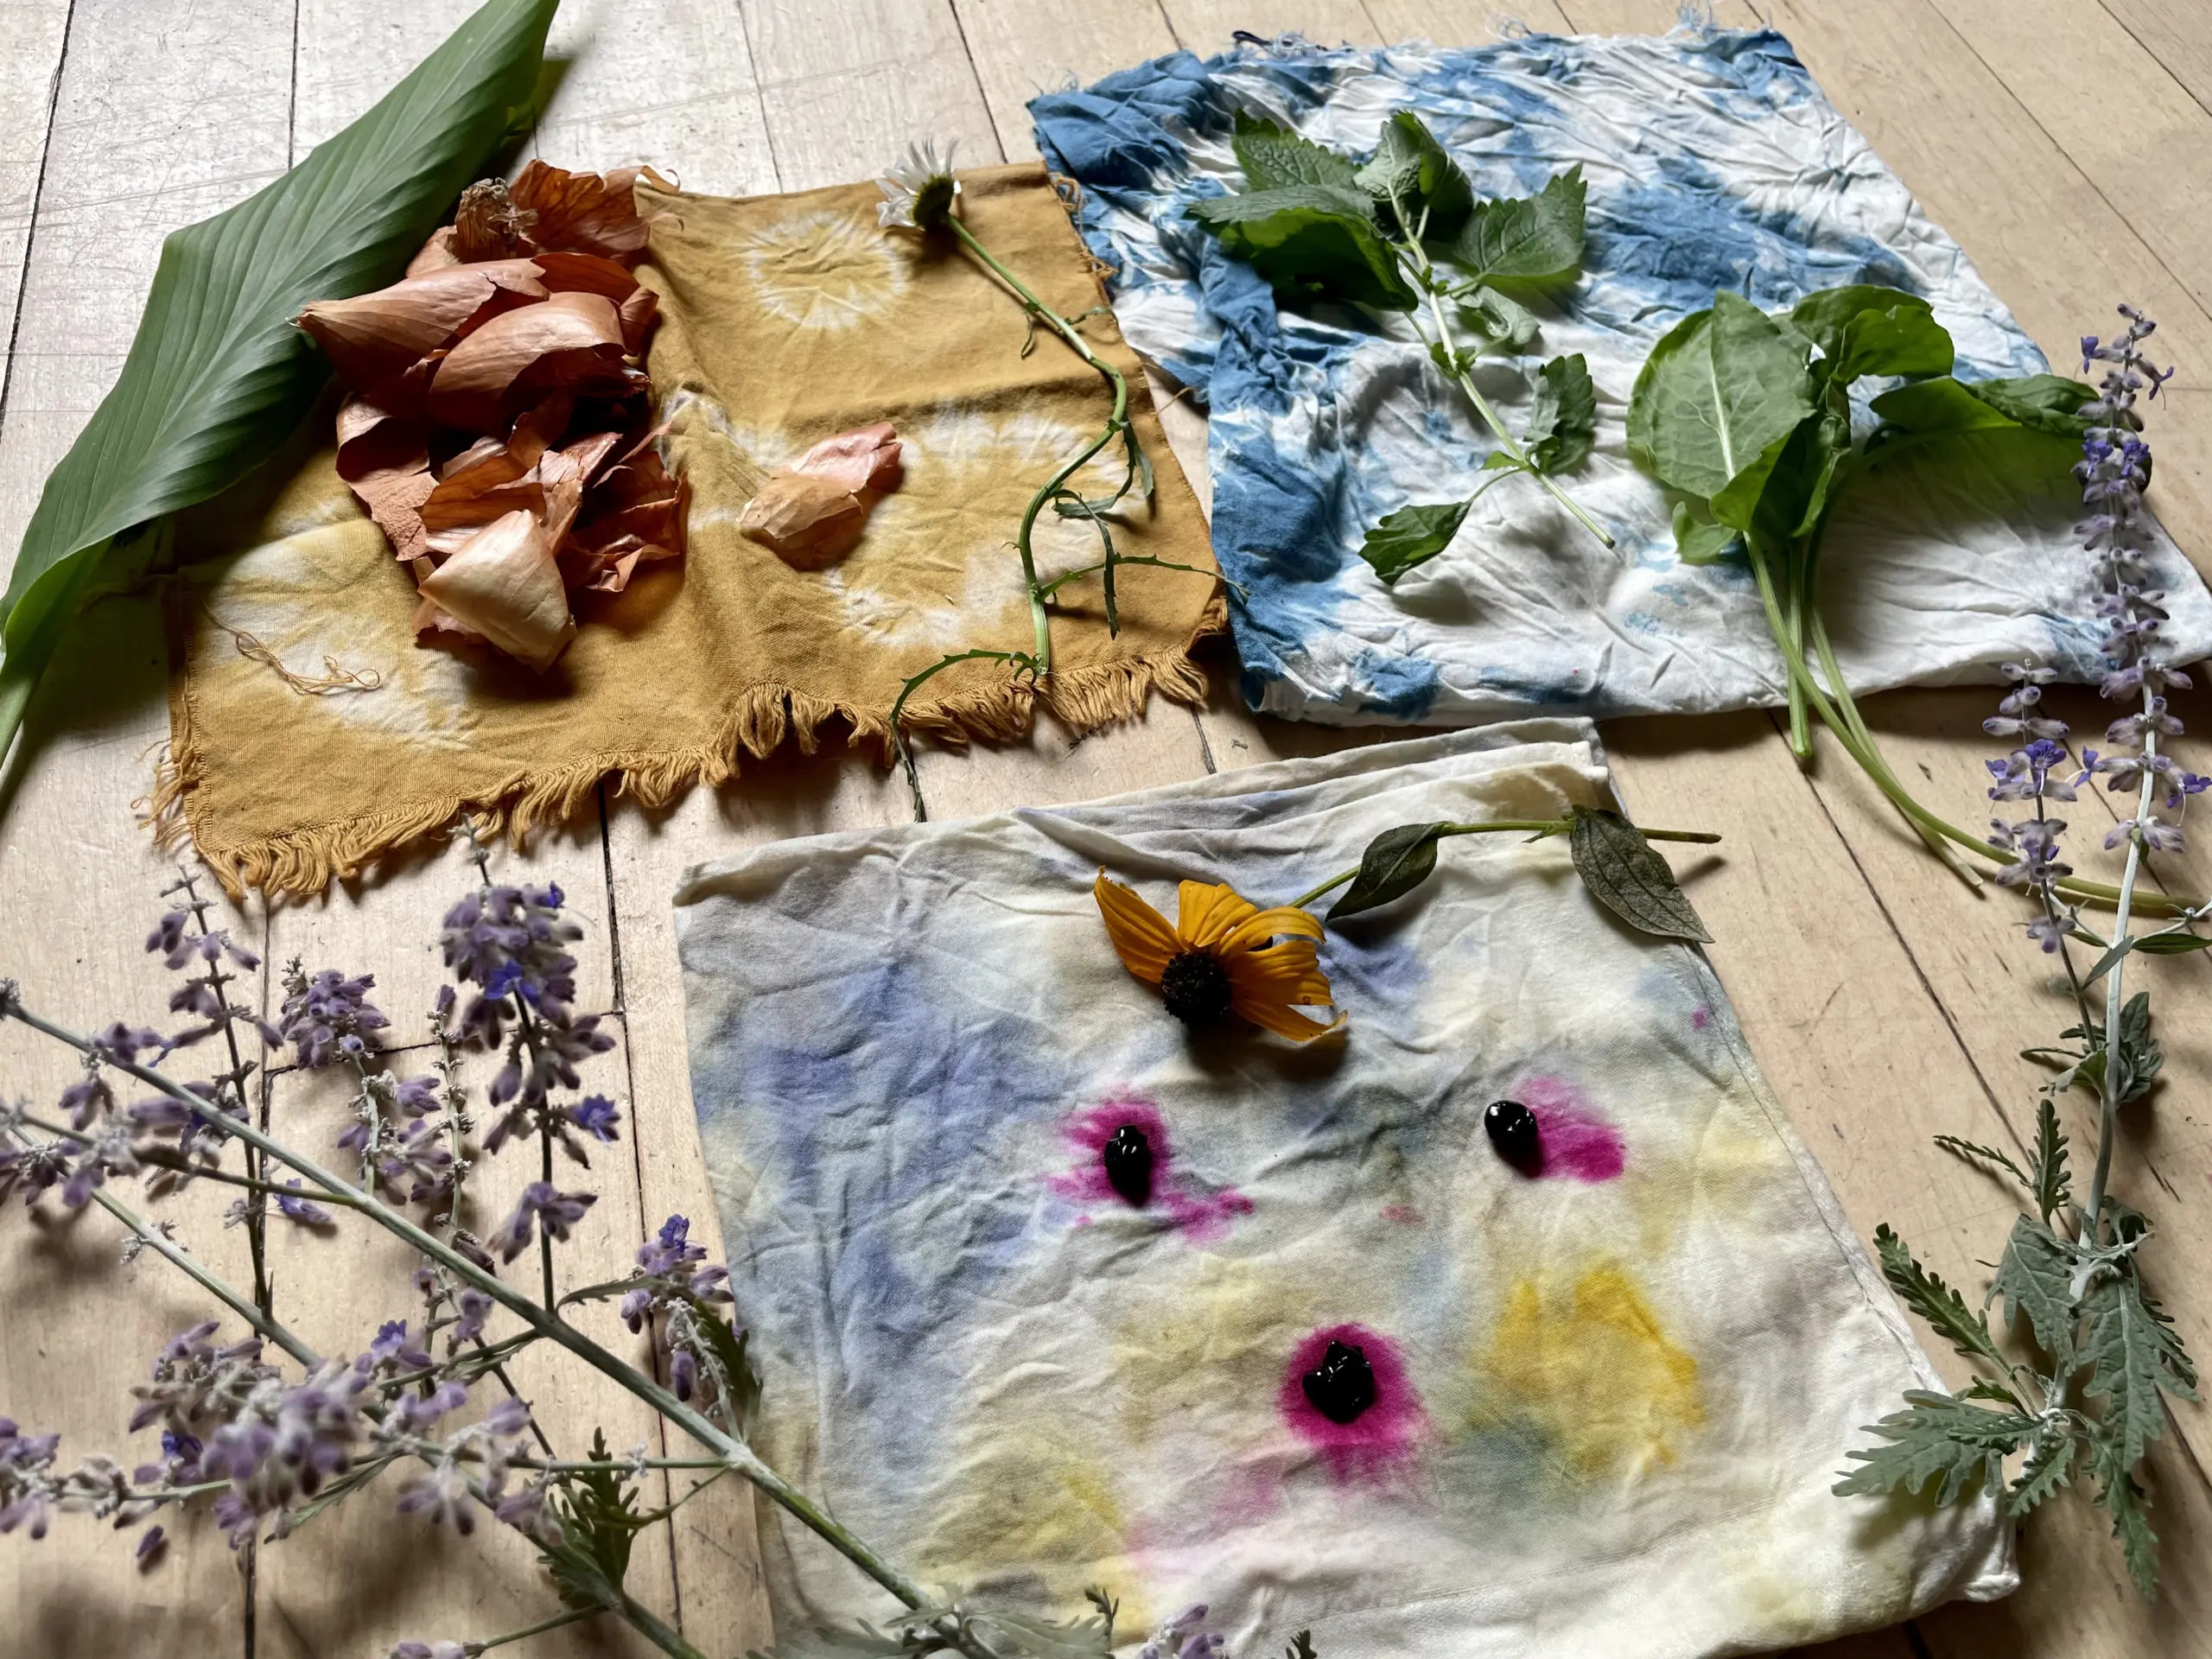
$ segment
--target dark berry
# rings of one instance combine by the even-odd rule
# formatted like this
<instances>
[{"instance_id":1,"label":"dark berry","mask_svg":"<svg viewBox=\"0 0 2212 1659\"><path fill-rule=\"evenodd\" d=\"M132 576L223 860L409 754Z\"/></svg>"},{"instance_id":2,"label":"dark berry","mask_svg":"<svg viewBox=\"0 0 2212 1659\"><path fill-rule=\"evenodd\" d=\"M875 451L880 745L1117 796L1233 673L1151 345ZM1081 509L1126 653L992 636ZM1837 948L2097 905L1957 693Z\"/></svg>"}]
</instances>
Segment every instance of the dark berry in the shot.
<instances>
[{"instance_id":1,"label":"dark berry","mask_svg":"<svg viewBox=\"0 0 2212 1659\"><path fill-rule=\"evenodd\" d=\"M1341 1425L1351 1423L1374 1404L1377 1390L1373 1372L1362 1347L1331 1339L1319 1367L1302 1376L1301 1386L1307 1401L1327 1420Z\"/></svg>"},{"instance_id":2,"label":"dark berry","mask_svg":"<svg viewBox=\"0 0 2212 1659\"><path fill-rule=\"evenodd\" d=\"M1147 1204L1153 1186L1154 1154L1147 1135L1136 1124L1122 1124L1102 1148L1101 1158L1106 1177L1112 1189L1132 1206L1141 1209Z\"/></svg>"},{"instance_id":3,"label":"dark berry","mask_svg":"<svg viewBox=\"0 0 2212 1659\"><path fill-rule=\"evenodd\" d=\"M1187 1026L1195 1028L1215 1023L1230 1009L1231 990L1227 972L1217 957L1208 951L1187 950L1171 960L1163 973L1160 986L1167 1010Z\"/></svg>"},{"instance_id":4,"label":"dark berry","mask_svg":"<svg viewBox=\"0 0 2212 1659\"><path fill-rule=\"evenodd\" d=\"M1541 1171L1543 1160L1539 1126L1533 1114L1523 1104L1509 1099L1491 1103L1484 1115L1484 1126L1495 1150L1503 1160L1525 1175L1534 1176Z\"/></svg>"}]
</instances>

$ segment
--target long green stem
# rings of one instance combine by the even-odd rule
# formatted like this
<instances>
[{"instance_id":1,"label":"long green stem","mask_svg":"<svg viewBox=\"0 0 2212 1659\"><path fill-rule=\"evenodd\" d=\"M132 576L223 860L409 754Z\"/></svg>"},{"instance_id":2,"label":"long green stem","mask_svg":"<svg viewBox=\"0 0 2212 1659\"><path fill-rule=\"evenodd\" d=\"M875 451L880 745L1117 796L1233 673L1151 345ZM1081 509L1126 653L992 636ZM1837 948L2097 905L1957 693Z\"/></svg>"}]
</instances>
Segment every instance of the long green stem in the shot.
<instances>
[{"instance_id":1,"label":"long green stem","mask_svg":"<svg viewBox=\"0 0 2212 1659\"><path fill-rule=\"evenodd\" d=\"M1548 475L1537 468L1476 384L1471 368L1459 368L1451 374L1516 469L1535 480L1609 550L1616 546L1615 539L1603 524ZM1433 266L1417 233L1403 242L1393 239L1392 246L1401 262L1409 266L1414 286L1422 291L1437 333L1433 340L1422 329L1418 311L1411 315L1414 327L1427 344L1439 348L1453 364L1462 362L1443 303L1442 286L1435 280ZM1407 223L1399 199L1392 194L1393 218L1402 227Z\"/></svg>"},{"instance_id":2,"label":"long green stem","mask_svg":"<svg viewBox=\"0 0 2212 1659\"><path fill-rule=\"evenodd\" d=\"M925 1604L924 1592L763 1461L753 1449L658 1384L530 1298L515 1291L405 1216L251 1124L228 1116L158 1071L133 1061L111 1059L108 1064L174 1099L226 1133L255 1147L333 1196L348 1199L364 1216L486 1294L542 1336L550 1338L631 1393L715 1454L911 1608ZM13 995L0 1000L0 1013L84 1053L92 1052L91 1039L35 1014ZM259 1318L250 1304L218 1292L242 1317ZM205 1285L207 1281L194 1265L178 1262ZM160 1249L157 1234L146 1242Z\"/></svg>"},{"instance_id":3,"label":"long green stem","mask_svg":"<svg viewBox=\"0 0 2212 1659\"><path fill-rule=\"evenodd\" d=\"M1438 831L1438 838L1467 835L1518 832L1542 837L1568 833L1572 828L1572 819L1513 819L1448 824ZM1358 867L1336 874L1291 902L1291 908L1301 908L1354 880L1359 874ZM1719 842L1723 837L1713 832L1658 830L1641 830L1645 839L1710 844Z\"/></svg>"},{"instance_id":4,"label":"long green stem","mask_svg":"<svg viewBox=\"0 0 2212 1659\"><path fill-rule=\"evenodd\" d=\"M2124 954L2113 961L2107 976L2099 1138L2082 1232L2093 1245L2101 1243L2103 1204L2111 1166L2122 1081L2121 1025L2125 1005L2123 977L2126 957ZM2141 776L2134 823L2131 830L2110 942L2115 948L2128 939L2131 913L2142 868L2145 842L2142 826L2150 817L2157 777L2146 764ZM2158 756L2158 733L2155 724L2146 718L2143 731L2144 757L2146 763ZM2155 695L2147 684L2143 690L2145 715L2155 713Z\"/></svg>"}]
</instances>

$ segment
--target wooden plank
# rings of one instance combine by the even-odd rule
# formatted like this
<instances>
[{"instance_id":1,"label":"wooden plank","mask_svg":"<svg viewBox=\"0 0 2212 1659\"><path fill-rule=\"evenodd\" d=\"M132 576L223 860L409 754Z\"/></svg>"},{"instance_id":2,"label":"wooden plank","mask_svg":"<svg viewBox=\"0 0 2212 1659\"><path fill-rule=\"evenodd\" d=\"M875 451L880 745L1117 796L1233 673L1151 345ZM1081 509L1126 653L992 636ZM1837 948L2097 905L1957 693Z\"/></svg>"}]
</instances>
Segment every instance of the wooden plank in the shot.
<instances>
[{"instance_id":1,"label":"wooden plank","mask_svg":"<svg viewBox=\"0 0 2212 1659\"><path fill-rule=\"evenodd\" d=\"M23 0L22 3L0 5L0 385L12 353L12 335L62 57L69 0Z\"/></svg>"},{"instance_id":2,"label":"wooden plank","mask_svg":"<svg viewBox=\"0 0 2212 1659\"><path fill-rule=\"evenodd\" d=\"M1509 14L1456 0L1365 0L1366 10L1385 41L1426 40L1445 47L1470 47L1488 44L1499 38ZM1571 33L1574 30L1555 0L1534 0L1533 3L1516 5L1510 15L1512 21L1535 33Z\"/></svg>"},{"instance_id":3,"label":"wooden plank","mask_svg":"<svg viewBox=\"0 0 2212 1659\"><path fill-rule=\"evenodd\" d=\"M2074 5L2064 0L1931 0L1935 9L2088 179L2111 211L2156 257L2164 273L2190 296L2201 325L2212 317L2212 222L2203 212L2204 186L2212 176L2212 114L2103 7ZM2125 86L2126 118L2117 122L2084 87Z\"/></svg>"},{"instance_id":4,"label":"wooden plank","mask_svg":"<svg viewBox=\"0 0 2212 1659\"><path fill-rule=\"evenodd\" d=\"M486 1641L558 1612L561 1604L528 1539L480 1512L468 1538L394 1510L400 1494L422 1465L406 1462L261 1554L255 1652L264 1659L316 1659L340 1653L385 1654L396 1641ZM422 1257L380 1229L348 1219L325 1234L279 1223L272 1239L279 1313L302 1338L327 1357L359 1352L385 1320L403 1319L422 1330L422 1300L410 1282ZM562 1350L544 1345L519 1356L509 1373L561 1458L589 1456L592 1431L601 1428L616 1458L644 1441L658 1456L656 1414ZM563 1291L621 1275L642 1233L634 1174L628 1158L608 1155L587 1173L563 1158L555 1163L556 1185L600 1195L569 1241L556 1248L556 1285ZM289 1072L278 1077L274 1119L278 1135L324 1158L351 1119L351 1077L337 1070ZM493 1230L540 1170L536 1148L521 1140L478 1161L466 1186L461 1220L480 1235ZM658 1650L617 1619L601 1618L532 1638L525 1652L543 1656L619 1654L639 1659ZM626 1587L664 1618L673 1611L665 1532L657 1528L639 1535ZM572 1323L618 1353L642 1357L645 1344L623 1328L610 1301L571 1309ZM503 1271L507 1281L535 1296L540 1281L535 1249ZM449 1421L456 1428L505 1395L497 1380L477 1383L469 1408ZM613 1087L625 1067L619 1051L586 1067L587 1081ZM397 1055L391 1070L401 1077L428 1071L433 1050ZM477 1057L464 1068L464 1082L480 1092L499 1057ZM658 1476L643 1488L640 1508L662 1503ZM496 1341L520 1327L501 1315L487 1332Z\"/></svg>"},{"instance_id":5,"label":"wooden plank","mask_svg":"<svg viewBox=\"0 0 2212 1659\"><path fill-rule=\"evenodd\" d=\"M1361 0L1266 0L1255 4L1245 0L1162 0L1163 8L1181 45L1204 57L1230 49L1236 32L1271 39L1282 35L1295 35L1319 46L1382 44L1386 36Z\"/></svg>"},{"instance_id":6,"label":"wooden plank","mask_svg":"<svg viewBox=\"0 0 2212 1659\"><path fill-rule=\"evenodd\" d=\"M228 206L283 167L289 79L289 4L242 3L226 18L200 13L153 19L130 4L78 0L36 202L17 198L28 225L0 442L0 559L10 563L48 469L65 450L120 368L165 231ZM165 650L153 607L138 599L100 605L75 627L29 717L23 744L0 791L0 911L11 923L4 965L32 1006L87 1031L116 1018L174 1027L164 1011L173 977L139 948L174 871L134 823L130 804L149 784L149 751L166 736ZM108 1451L129 1466L153 1452L150 1436L124 1437L130 1390L164 1341L207 1312L207 1297L158 1262L119 1262L117 1226L103 1212L27 1217L16 1209L0 1229L0 1400L26 1426L63 1433L63 1460ZM222 1537L203 1520L171 1526L168 1560L149 1577L133 1570L127 1541L65 1518L47 1543L0 1549L0 1599L10 1608L0 1653L235 1649L245 1633L244 1581ZM243 1239L219 1224L227 1199L206 1185L158 1207L196 1254L226 1277L245 1280ZM7 1090L49 1109L60 1087L80 1073L66 1052L11 1025L0 1041ZM6 85L33 79L33 124L54 65L54 9L39 7L0 23ZM246 944L263 943L262 916L218 906L222 923ZM10 92L9 156L16 157L18 92Z\"/></svg>"},{"instance_id":7,"label":"wooden plank","mask_svg":"<svg viewBox=\"0 0 2212 1659\"><path fill-rule=\"evenodd\" d=\"M2187 89L2201 107L2212 111L2212 15L2196 0L2101 0L2105 11L2120 22L2137 41Z\"/></svg>"},{"instance_id":8,"label":"wooden plank","mask_svg":"<svg viewBox=\"0 0 2212 1659\"><path fill-rule=\"evenodd\" d=\"M1007 161L1033 160L1039 155L1026 105L1037 95L1072 83L1087 85L1100 76L1176 50L1177 41L1157 0L1112 0L1107 4L1088 0L955 0L955 9Z\"/></svg>"},{"instance_id":9,"label":"wooden plank","mask_svg":"<svg viewBox=\"0 0 2212 1659\"><path fill-rule=\"evenodd\" d=\"M1603 35L1625 34L1662 35L1682 24L1686 9L1675 0L1558 0L1576 33ZM1711 20L1723 29L1758 29L1765 22L1749 0L1716 0L1710 9Z\"/></svg>"}]
</instances>

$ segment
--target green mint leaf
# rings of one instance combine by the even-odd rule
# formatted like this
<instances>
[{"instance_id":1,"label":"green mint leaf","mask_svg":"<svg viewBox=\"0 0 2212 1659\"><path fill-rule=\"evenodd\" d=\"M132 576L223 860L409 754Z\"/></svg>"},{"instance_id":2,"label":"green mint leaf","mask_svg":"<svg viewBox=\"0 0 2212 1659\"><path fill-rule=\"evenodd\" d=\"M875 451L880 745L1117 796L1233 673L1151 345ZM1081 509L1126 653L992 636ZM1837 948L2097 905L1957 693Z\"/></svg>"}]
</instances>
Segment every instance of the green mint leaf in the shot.
<instances>
[{"instance_id":1,"label":"green mint leaf","mask_svg":"<svg viewBox=\"0 0 2212 1659\"><path fill-rule=\"evenodd\" d=\"M1718 524L1700 517L1687 501L1678 499L1674 505L1671 516L1678 557L1687 563L1705 564L1721 559L1741 543L1741 533L1732 526Z\"/></svg>"},{"instance_id":2,"label":"green mint leaf","mask_svg":"<svg viewBox=\"0 0 2212 1659\"><path fill-rule=\"evenodd\" d=\"M1436 842L1449 824L1441 822L1400 826L1381 833L1366 847L1357 877L1327 913L1331 923L1389 903L1421 884L1433 871L1437 859Z\"/></svg>"},{"instance_id":3,"label":"green mint leaf","mask_svg":"<svg viewBox=\"0 0 2212 1659\"><path fill-rule=\"evenodd\" d=\"M1219 238L1226 253L1251 264L1280 295L1289 299L1364 303L1388 309L1410 310L1419 299L1399 270L1395 255L1374 220L1369 199L1361 191L1328 184L1301 184L1208 199L1191 206L1191 215Z\"/></svg>"},{"instance_id":4,"label":"green mint leaf","mask_svg":"<svg viewBox=\"0 0 2212 1659\"><path fill-rule=\"evenodd\" d=\"M1789 313L1790 321L1815 343L1824 357L1833 362L1841 358L1843 336L1849 325L1862 314L1883 312L1904 307L1929 312L1929 302L1900 289L1877 284L1843 284L1807 295Z\"/></svg>"},{"instance_id":5,"label":"green mint leaf","mask_svg":"<svg viewBox=\"0 0 2212 1659\"><path fill-rule=\"evenodd\" d=\"M2054 1428L2046 1425L2031 1438L2029 1452L2005 1501L2006 1513L2016 1519L2024 1516L2068 1484L2080 1441L2069 1427Z\"/></svg>"},{"instance_id":6,"label":"green mint leaf","mask_svg":"<svg viewBox=\"0 0 2212 1659\"><path fill-rule=\"evenodd\" d=\"M1859 1466L1847 1471L1831 1491L1840 1496L1906 1491L1920 1495L1935 1484L1935 1502L1940 1508L1969 1498L1985 1487L2001 1487L2005 1458L2037 1430L2039 1420L2016 1412L1986 1409L1947 1394L1909 1389L1906 1410L1891 1414L1867 1428L1881 1443L1847 1452Z\"/></svg>"},{"instance_id":7,"label":"green mint leaf","mask_svg":"<svg viewBox=\"0 0 2212 1659\"><path fill-rule=\"evenodd\" d=\"M2112 1516L2113 1535L2121 1546L2124 1560L2135 1586L2146 1600L2156 1600L2158 1582L2158 1540L2148 1522L2144 1493L2132 1474L2135 1463L2124 1456L2120 1442L2102 1425L2094 1433L2091 1465L2099 1484L2095 1502Z\"/></svg>"},{"instance_id":8,"label":"green mint leaf","mask_svg":"<svg viewBox=\"0 0 2212 1659\"><path fill-rule=\"evenodd\" d=\"M1404 215L1406 234L1421 228L1427 240L1448 239L1466 221L1473 207L1472 189L1465 174L1413 111L1401 109L1384 125L1377 151L1354 177L1382 208L1395 200Z\"/></svg>"},{"instance_id":9,"label":"green mint leaf","mask_svg":"<svg viewBox=\"0 0 2212 1659\"><path fill-rule=\"evenodd\" d=\"M1788 334L1740 296L1723 291L1711 311L1693 314L1661 340L1640 372L1630 398L1626 440L1632 457L1664 482L1707 501L1721 494L1741 474L1757 468L1760 487L1779 458L1781 445L1815 410L1813 382L1794 329ZM1748 524L1756 491L1738 515Z\"/></svg>"},{"instance_id":10,"label":"green mint leaf","mask_svg":"<svg viewBox=\"0 0 2212 1659\"><path fill-rule=\"evenodd\" d=\"M1352 189L1357 168L1354 162L1304 137L1289 127L1239 114L1231 146L1250 189L1255 192L1301 184L1327 185Z\"/></svg>"},{"instance_id":11,"label":"green mint leaf","mask_svg":"<svg viewBox=\"0 0 2212 1659\"><path fill-rule=\"evenodd\" d=\"M1595 442L1596 393L1581 353L1548 360L1541 368L1523 446L1537 472L1551 477L1573 469L1588 455Z\"/></svg>"},{"instance_id":12,"label":"green mint leaf","mask_svg":"<svg viewBox=\"0 0 2212 1659\"><path fill-rule=\"evenodd\" d=\"M1535 343L1539 333L1539 320L1534 313L1518 302L1487 285L1478 285L1459 302L1458 315L1462 325L1481 338L1485 346L1510 355L1524 353Z\"/></svg>"},{"instance_id":13,"label":"green mint leaf","mask_svg":"<svg viewBox=\"0 0 2212 1659\"><path fill-rule=\"evenodd\" d=\"M2008 1319L2017 1322L2024 1313L2041 1347L2053 1358L2056 1375L2069 1375L2073 1369L2076 1319L2071 1287L2075 1261L2072 1247L2058 1240L2047 1224L2023 1215L2017 1218L1992 1283L1992 1294L2003 1300Z\"/></svg>"},{"instance_id":14,"label":"green mint leaf","mask_svg":"<svg viewBox=\"0 0 2212 1659\"><path fill-rule=\"evenodd\" d=\"M2127 1467L2140 1461L2145 1447L2164 1431L2162 1392L2186 1399L2196 1398L2196 1373L2169 1317L2144 1293L2130 1262L2095 1280L2081 1302L2088 1324L2081 1353L2092 1369L2084 1392L2109 1402L2102 1418Z\"/></svg>"},{"instance_id":15,"label":"green mint leaf","mask_svg":"<svg viewBox=\"0 0 2212 1659\"><path fill-rule=\"evenodd\" d=\"M2072 1202L2067 1158L2068 1147L2050 1090L2039 1096L2036 1147L2031 1165L2033 1178L2031 1183L2041 1217L2046 1223Z\"/></svg>"},{"instance_id":16,"label":"green mint leaf","mask_svg":"<svg viewBox=\"0 0 2212 1659\"><path fill-rule=\"evenodd\" d=\"M1439 251L1443 257L1481 281L1503 278L1533 282L1560 278L1572 274L1580 264L1585 241L1586 190L1579 165L1552 179L1536 197L1490 200L1476 205L1454 239Z\"/></svg>"},{"instance_id":17,"label":"green mint leaf","mask_svg":"<svg viewBox=\"0 0 2212 1659\"><path fill-rule=\"evenodd\" d=\"M1635 826L1618 813L1577 804L1571 809L1570 849L1575 868L1592 893L1625 924L1643 932L1662 938L1707 943L1713 939L1677 884L1669 866Z\"/></svg>"},{"instance_id":18,"label":"green mint leaf","mask_svg":"<svg viewBox=\"0 0 2212 1659\"><path fill-rule=\"evenodd\" d=\"M1386 584L1393 583L1409 570L1446 550L1468 512L1468 501L1409 505L1393 511L1366 533L1360 554Z\"/></svg>"},{"instance_id":19,"label":"green mint leaf","mask_svg":"<svg viewBox=\"0 0 2212 1659\"><path fill-rule=\"evenodd\" d=\"M1885 1224L1878 1227L1874 1240L1885 1279L1904 1306L1917 1314L1963 1357L1984 1359L2002 1372L2007 1368L1983 1316L1970 1310L1961 1297L1936 1274L1919 1265L1903 1240Z\"/></svg>"}]
</instances>

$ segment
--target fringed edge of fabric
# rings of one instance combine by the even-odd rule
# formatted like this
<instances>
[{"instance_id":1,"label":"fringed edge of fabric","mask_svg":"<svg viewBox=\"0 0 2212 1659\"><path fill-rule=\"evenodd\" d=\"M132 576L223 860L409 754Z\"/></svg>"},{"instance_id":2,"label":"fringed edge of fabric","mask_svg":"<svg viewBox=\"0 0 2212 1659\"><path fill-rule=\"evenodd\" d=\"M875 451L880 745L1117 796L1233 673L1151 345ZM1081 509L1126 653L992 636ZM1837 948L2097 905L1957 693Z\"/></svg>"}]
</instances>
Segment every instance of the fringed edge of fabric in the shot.
<instances>
[{"instance_id":1,"label":"fringed edge of fabric","mask_svg":"<svg viewBox=\"0 0 2212 1659\"><path fill-rule=\"evenodd\" d=\"M789 740L805 755L817 753L824 729L839 721L849 727L849 746L876 743L887 765L894 759L887 719L774 682L747 686L711 741L686 750L608 750L549 771L524 771L488 791L420 800L391 809L227 845L209 844L193 821L194 799L207 766L181 676L172 677L172 735L140 816L160 849L172 851L188 842L234 901L253 888L270 896L310 896L467 816L485 838L501 834L519 851L536 830L573 818L608 779L617 779L613 794L651 810L666 805L695 785L719 785L740 773L741 758L766 759ZM1198 643L1227 627L1226 597L1217 588L1184 645L1058 673L1040 687L1007 679L912 709L903 723L908 733L950 746L1017 741L1029 734L1038 704L1080 734L1141 715L1153 691L1172 702L1194 707L1206 698L1208 677L1191 656Z\"/></svg>"}]
</instances>

